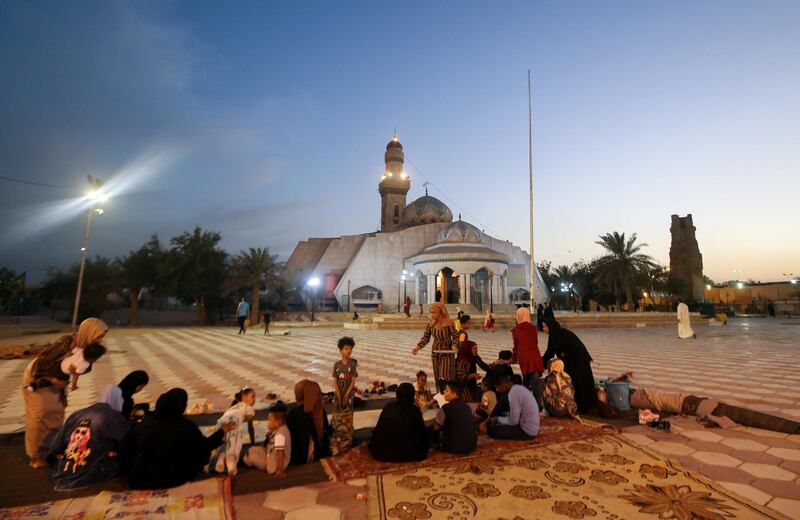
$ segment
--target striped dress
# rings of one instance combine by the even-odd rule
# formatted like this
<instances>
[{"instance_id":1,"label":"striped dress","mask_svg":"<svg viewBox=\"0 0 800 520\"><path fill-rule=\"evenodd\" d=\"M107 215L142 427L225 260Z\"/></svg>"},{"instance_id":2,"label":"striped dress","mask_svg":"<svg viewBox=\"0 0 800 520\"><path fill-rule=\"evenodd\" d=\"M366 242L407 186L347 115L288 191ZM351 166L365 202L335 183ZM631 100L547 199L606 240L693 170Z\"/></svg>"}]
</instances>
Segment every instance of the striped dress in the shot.
<instances>
[{"instance_id":1,"label":"striped dress","mask_svg":"<svg viewBox=\"0 0 800 520\"><path fill-rule=\"evenodd\" d=\"M443 384L440 384L441 381L445 382L455 379L456 375L455 364L457 337L458 333L452 325L445 326L440 328L434 328L429 322L420 341L417 345L420 349L424 348L432 339L432 363L434 375L434 380L439 391L443 391Z\"/></svg>"}]
</instances>

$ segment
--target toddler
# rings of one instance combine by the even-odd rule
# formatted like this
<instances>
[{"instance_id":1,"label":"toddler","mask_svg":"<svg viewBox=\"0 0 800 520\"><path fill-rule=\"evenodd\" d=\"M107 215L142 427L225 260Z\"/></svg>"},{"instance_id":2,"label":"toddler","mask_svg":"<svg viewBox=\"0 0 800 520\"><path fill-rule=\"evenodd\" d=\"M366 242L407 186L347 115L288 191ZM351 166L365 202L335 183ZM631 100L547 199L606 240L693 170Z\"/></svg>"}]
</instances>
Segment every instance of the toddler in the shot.
<instances>
[{"instance_id":1,"label":"toddler","mask_svg":"<svg viewBox=\"0 0 800 520\"><path fill-rule=\"evenodd\" d=\"M285 424L286 408L282 403L277 403L270 408L267 419L268 434L263 446L252 446L242 458L245 464L265 471L269 474L273 474L280 478L286 478L286 471L291 459L291 433Z\"/></svg>"},{"instance_id":2,"label":"toddler","mask_svg":"<svg viewBox=\"0 0 800 520\"><path fill-rule=\"evenodd\" d=\"M416 375L416 385L415 400L418 406L422 409L432 407L434 402L433 396L427 381L427 374L423 371L419 371Z\"/></svg>"},{"instance_id":3,"label":"toddler","mask_svg":"<svg viewBox=\"0 0 800 520\"><path fill-rule=\"evenodd\" d=\"M237 392L230 408L220 418L217 423L218 428L227 423L234 423L234 427L225 436L224 446L213 452L209 466L220 474L226 472L231 476L236 475L238 462L244 442L244 433L243 428L244 422L248 423L248 429L251 443L254 442L254 431L252 423L255 412L253 407L256 397L254 389L247 387Z\"/></svg>"}]
</instances>

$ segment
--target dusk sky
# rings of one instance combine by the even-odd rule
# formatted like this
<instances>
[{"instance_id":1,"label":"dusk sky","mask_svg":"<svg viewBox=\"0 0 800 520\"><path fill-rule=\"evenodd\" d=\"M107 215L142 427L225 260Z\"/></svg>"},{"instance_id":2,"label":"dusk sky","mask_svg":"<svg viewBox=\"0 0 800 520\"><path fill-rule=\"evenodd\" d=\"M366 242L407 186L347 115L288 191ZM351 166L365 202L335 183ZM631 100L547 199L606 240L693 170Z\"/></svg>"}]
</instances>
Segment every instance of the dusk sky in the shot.
<instances>
[{"instance_id":1,"label":"dusk sky","mask_svg":"<svg viewBox=\"0 0 800 520\"><path fill-rule=\"evenodd\" d=\"M383 153L395 127L406 152L406 170L413 181L409 201L423 194L423 175L433 183L429 191L479 228L528 249L527 69L533 68L536 257L560 264L598 256L597 235L613 231L636 233L659 262L668 263L670 215L692 213L707 275L718 281L740 278L773 281L800 274L800 2L679 1L675 2L222 2L6 1L0 3L0 176L56 186L29 185L0 179L0 265L29 273L29 281L42 281L47 265L66 266L79 260L87 173L105 179L113 196L93 225L90 253L115 257L137 248L154 232L164 240L197 225L221 232L228 252L262 245L286 258L300 239L376 231L380 219L379 179L383 172Z\"/></svg>"}]
</instances>

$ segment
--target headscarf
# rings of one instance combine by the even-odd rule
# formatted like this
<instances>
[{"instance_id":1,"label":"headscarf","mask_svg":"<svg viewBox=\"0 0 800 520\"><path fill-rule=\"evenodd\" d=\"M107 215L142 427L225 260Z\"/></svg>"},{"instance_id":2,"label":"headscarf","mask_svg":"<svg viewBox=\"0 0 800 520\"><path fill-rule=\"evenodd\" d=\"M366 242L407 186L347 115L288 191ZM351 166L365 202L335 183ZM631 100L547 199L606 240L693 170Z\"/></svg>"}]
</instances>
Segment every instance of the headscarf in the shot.
<instances>
[{"instance_id":1,"label":"headscarf","mask_svg":"<svg viewBox=\"0 0 800 520\"><path fill-rule=\"evenodd\" d=\"M525 322L531 323L531 317L530 310L525 307L519 307L516 312L516 320L518 324Z\"/></svg>"},{"instance_id":2,"label":"headscarf","mask_svg":"<svg viewBox=\"0 0 800 520\"><path fill-rule=\"evenodd\" d=\"M174 388L160 395L156 403L155 415L160 418L177 418L182 416L185 412L188 401L188 394L183 388Z\"/></svg>"},{"instance_id":3,"label":"headscarf","mask_svg":"<svg viewBox=\"0 0 800 520\"><path fill-rule=\"evenodd\" d=\"M122 390L116 385L108 384L103 390L96 403L104 403L110 406L114 410L118 412L122 412L123 402Z\"/></svg>"},{"instance_id":4,"label":"headscarf","mask_svg":"<svg viewBox=\"0 0 800 520\"><path fill-rule=\"evenodd\" d=\"M322 393L319 384L307 379L298 382L294 388L296 403L303 406L303 409L306 414L312 417L317 434L317 439L322 439L324 431L323 426L324 422L323 415L324 414Z\"/></svg>"},{"instance_id":5,"label":"headscarf","mask_svg":"<svg viewBox=\"0 0 800 520\"><path fill-rule=\"evenodd\" d=\"M149 381L149 377L146 371L142 370L136 370L131 372L120 381L117 386L121 389L123 397L127 399L131 397L139 386L147 385Z\"/></svg>"},{"instance_id":6,"label":"headscarf","mask_svg":"<svg viewBox=\"0 0 800 520\"><path fill-rule=\"evenodd\" d=\"M415 398L416 392L413 385L406 382L399 385L396 391L396 398L399 404L415 407Z\"/></svg>"},{"instance_id":7,"label":"headscarf","mask_svg":"<svg viewBox=\"0 0 800 520\"><path fill-rule=\"evenodd\" d=\"M553 358L549 363L549 370L554 376L557 385L559 389L563 388L568 382L568 375L564 371L564 362L557 358Z\"/></svg>"},{"instance_id":8,"label":"headscarf","mask_svg":"<svg viewBox=\"0 0 800 520\"><path fill-rule=\"evenodd\" d=\"M552 316L546 316L544 319L544 323L548 328L550 336L555 332L556 332L562 329L558 321Z\"/></svg>"},{"instance_id":9,"label":"headscarf","mask_svg":"<svg viewBox=\"0 0 800 520\"><path fill-rule=\"evenodd\" d=\"M459 343L458 347L457 360L464 360L469 363L472 363L477 361L476 355L475 357L472 352L472 347L476 345L476 343L470 340Z\"/></svg>"},{"instance_id":10,"label":"headscarf","mask_svg":"<svg viewBox=\"0 0 800 520\"><path fill-rule=\"evenodd\" d=\"M450 320L448 312L444 304L440 302L436 302L430 306L431 320L430 324L433 328L440 329L452 325L452 320Z\"/></svg>"},{"instance_id":11,"label":"headscarf","mask_svg":"<svg viewBox=\"0 0 800 520\"><path fill-rule=\"evenodd\" d=\"M105 322L97 318L88 318L82 321L77 332L73 338L72 347L73 348L83 349L90 344L95 342L104 334L108 331L108 327Z\"/></svg>"}]
</instances>

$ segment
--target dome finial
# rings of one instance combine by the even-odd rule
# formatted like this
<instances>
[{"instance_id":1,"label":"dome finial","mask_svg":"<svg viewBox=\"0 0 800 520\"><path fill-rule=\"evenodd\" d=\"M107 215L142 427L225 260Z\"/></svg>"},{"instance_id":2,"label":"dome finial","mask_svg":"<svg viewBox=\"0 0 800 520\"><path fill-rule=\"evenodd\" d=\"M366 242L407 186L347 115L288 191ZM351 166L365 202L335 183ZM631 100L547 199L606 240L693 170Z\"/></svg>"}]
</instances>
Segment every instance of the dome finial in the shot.
<instances>
[{"instance_id":1,"label":"dome finial","mask_svg":"<svg viewBox=\"0 0 800 520\"><path fill-rule=\"evenodd\" d=\"M462 220L461 213L459 213L458 216L458 220L460 221Z\"/></svg>"}]
</instances>

